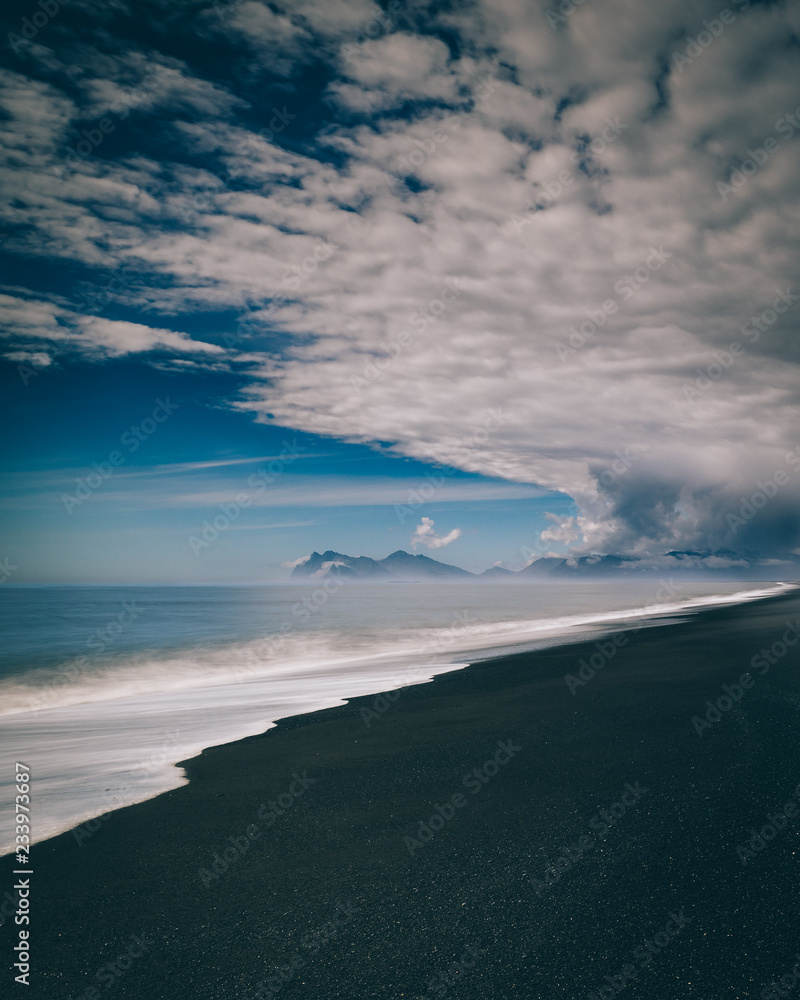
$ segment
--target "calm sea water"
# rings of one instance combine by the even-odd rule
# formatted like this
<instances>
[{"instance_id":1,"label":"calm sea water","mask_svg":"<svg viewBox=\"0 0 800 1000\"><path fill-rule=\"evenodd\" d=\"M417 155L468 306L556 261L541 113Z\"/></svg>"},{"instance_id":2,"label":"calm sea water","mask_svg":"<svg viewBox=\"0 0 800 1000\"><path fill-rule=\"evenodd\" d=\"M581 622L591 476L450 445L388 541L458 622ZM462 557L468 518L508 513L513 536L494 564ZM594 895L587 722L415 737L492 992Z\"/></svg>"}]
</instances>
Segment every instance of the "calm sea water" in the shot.
<instances>
[{"instance_id":1,"label":"calm sea water","mask_svg":"<svg viewBox=\"0 0 800 1000\"><path fill-rule=\"evenodd\" d=\"M125 804L149 798L187 780L177 763L208 747L265 731L279 718L341 704L347 698L427 681L435 675L506 650L556 644L589 633L613 631L633 621L653 624L716 603L751 600L776 592L776 587L729 583L683 583L669 586L656 581L511 585L348 585L329 592L319 587L186 587L4 588L0 593L0 618L6 643L0 652L0 755L7 773L0 774L0 854L13 847L12 765L21 760L33 770L33 841L39 841Z\"/></svg>"}]
</instances>

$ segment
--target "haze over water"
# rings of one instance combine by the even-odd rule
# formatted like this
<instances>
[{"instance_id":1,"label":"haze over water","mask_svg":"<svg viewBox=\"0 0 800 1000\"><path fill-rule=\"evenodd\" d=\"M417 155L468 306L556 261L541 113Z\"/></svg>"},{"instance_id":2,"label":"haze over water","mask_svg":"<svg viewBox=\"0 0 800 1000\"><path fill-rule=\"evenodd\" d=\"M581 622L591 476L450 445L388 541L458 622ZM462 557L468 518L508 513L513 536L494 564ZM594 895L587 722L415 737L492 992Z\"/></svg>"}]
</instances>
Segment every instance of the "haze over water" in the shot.
<instances>
[{"instance_id":1,"label":"haze over water","mask_svg":"<svg viewBox=\"0 0 800 1000\"><path fill-rule=\"evenodd\" d=\"M427 681L434 675L504 651L562 643L580 635L618 630L645 621L654 624L714 603L755 599L783 586L717 582L666 584L654 581L527 585L349 585L315 602L313 588L280 586L240 587L16 588L1 592L0 615L7 641L0 655L0 742L8 760L22 753L35 776L38 797L33 841L39 841L120 806L148 798L187 780L176 764L208 747L265 731L280 718L341 704L343 699ZM13 843L11 785L0 782L0 851L7 852Z\"/></svg>"}]
</instances>

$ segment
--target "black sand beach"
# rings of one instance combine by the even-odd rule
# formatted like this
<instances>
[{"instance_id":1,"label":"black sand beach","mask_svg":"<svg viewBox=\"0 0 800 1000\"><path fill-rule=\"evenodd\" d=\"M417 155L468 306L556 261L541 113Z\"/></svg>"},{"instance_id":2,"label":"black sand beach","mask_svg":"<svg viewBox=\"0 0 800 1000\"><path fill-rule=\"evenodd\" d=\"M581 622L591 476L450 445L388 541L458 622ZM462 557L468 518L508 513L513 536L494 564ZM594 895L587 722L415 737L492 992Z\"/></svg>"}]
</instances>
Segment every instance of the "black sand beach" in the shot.
<instances>
[{"instance_id":1,"label":"black sand beach","mask_svg":"<svg viewBox=\"0 0 800 1000\"><path fill-rule=\"evenodd\" d=\"M750 665L755 654L782 641L789 622L800 628L800 597L790 594L749 605L702 612L689 621L626 633L624 646L602 645L602 670L572 694L564 679L598 650L594 641L483 662L384 700L359 698L343 707L284 721L264 735L208 751L186 764L189 785L109 816L89 838L66 834L33 848L32 986L9 985L22 997L214 1000L265 998L531 998L611 996L665 1000L767 997L766 989L784 975L783 995L800 997L800 981L792 975L800 945L800 646L777 646L758 671ZM753 680L728 710L723 685L736 686L746 670ZM699 734L692 721L722 696L722 709ZM7 922L0 931L7 964L16 929ZM10 859L3 859L1 890L12 886ZM780 818L787 802L798 803L798 816Z\"/></svg>"}]
</instances>

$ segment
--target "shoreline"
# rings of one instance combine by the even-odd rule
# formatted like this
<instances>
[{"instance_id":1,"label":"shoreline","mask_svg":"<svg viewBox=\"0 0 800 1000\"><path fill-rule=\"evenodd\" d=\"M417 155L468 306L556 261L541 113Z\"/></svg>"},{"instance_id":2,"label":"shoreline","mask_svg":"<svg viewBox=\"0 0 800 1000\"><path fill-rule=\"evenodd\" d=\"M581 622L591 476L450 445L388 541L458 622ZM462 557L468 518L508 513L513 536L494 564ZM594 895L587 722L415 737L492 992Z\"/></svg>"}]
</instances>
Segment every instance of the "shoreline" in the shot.
<instances>
[{"instance_id":1,"label":"shoreline","mask_svg":"<svg viewBox=\"0 0 800 1000\"><path fill-rule=\"evenodd\" d=\"M633 984L639 996L759 996L772 974L788 970L800 927L793 894L799 831L791 825L744 866L735 845L759 818L775 812L800 781L797 654L785 655L701 736L690 719L740 677L761 643L779 641L784 620L799 618L800 597L793 591L751 603L699 611L690 620L643 629L605 650L607 663L572 694L563 678L599 652L595 638L477 662L423 684L282 720L264 734L212 748L182 764L190 783L114 813L79 844L70 832L34 846L36 906L33 967L42 995L92 999L87 989L106 995L99 973L111 962L118 996L255 998L263 980L262 996L434 996L441 987L460 997L590 995L620 974L640 940L661 932L670 913L685 908L687 922ZM132 934L154 942L125 971L113 964ZM448 987L451 962L463 968ZM60 919L69 900L68 928Z\"/></svg>"},{"instance_id":2,"label":"shoreline","mask_svg":"<svg viewBox=\"0 0 800 1000\"><path fill-rule=\"evenodd\" d=\"M621 609L491 624L493 645L485 645L489 637L475 635L485 646L448 650L409 649L394 653L383 650L346 657L335 672L329 664L311 663L251 677L244 667L233 681L163 691L162 698L188 722L189 728L170 725L168 713L161 709L163 734L156 745L148 732L133 726L127 732L130 766L105 773L94 790L88 781L81 786L54 790L63 796L68 790L81 806L56 816L38 817L44 833L33 843L42 843L79 826L85 826L117 809L147 801L185 784L188 779L180 763L207 750L261 734L285 718L336 707L346 700L399 687L428 683L437 675L467 667L473 662L584 641L630 627L633 620L654 628L684 613L691 615L705 608L742 605L791 590L792 584L774 582L770 587L751 587L743 580L741 591L677 598L664 583L655 594L655 602ZM112 733L111 719L125 727L127 714L151 713L160 700L156 691L152 696L113 698L105 702L65 703L36 718L40 726L48 726L53 741L64 744L65 752L72 753L75 737L82 727L94 731L106 705L106 728ZM6 721L6 742L27 746L28 713L11 713ZM212 693L228 705L224 721L212 716ZM34 741L31 755L47 762L47 752ZM460 637L462 645L470 638L466 624ZM396 661L397 670L385 676L391 662ZM14 849L9 845L0 851L0 858ZM75 759L72 769L83 765ZM251 704L260 706L254 714ZM107 790L100 796L100 784Z\"/></svg>"}]
</instances>

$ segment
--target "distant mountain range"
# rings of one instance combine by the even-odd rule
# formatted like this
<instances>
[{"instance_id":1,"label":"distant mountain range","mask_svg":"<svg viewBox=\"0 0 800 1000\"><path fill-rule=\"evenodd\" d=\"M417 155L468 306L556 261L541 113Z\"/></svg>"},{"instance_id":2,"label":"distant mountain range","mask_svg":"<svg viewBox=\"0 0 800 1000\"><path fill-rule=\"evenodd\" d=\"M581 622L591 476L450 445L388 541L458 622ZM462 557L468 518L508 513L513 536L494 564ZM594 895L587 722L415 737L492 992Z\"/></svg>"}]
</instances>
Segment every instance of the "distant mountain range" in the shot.
<instances>
[{"instance_id":1,"label":"distant mountain range","mask_svg":"<svg viewBox=\"0 0 800 1000\"><path fill-rule=\"evenodd\" d=\"M418 582L437 580L477 579L476 575L460 568L439 562L422 555L412 555L402 550L398 550L382 560L376 560L366 557L354 557L329 550L323 553L313 552L307 561L295 567L291 575L292 579L313 577L320 578L331 575L347 579L358 579L385 582L395 581Z\"/></svg>"},{"instance_id":2,"label":"distant mountain range","mask_svg":"<svg viewBox=\"0 0 800 1000\"><path fill-rule=\"evenodd\" d=\"M604 573L618 569L624 560L618 557L585 557L569 560L562 558L543 558L516 572L496 566L478 574L420 555L414 555L399 549L381 561L362 556L354 557L327 549L324 553L313 552L307 560L293 569L291 579L313 578L317 579L332 575L340 578L388 582L392 581L419 582L436 580L467 581L489 580L508 581L555 575L580 575Z\"/></svg>"},{"instance_id":3,"label":"distant mountain range","mask_svg":"<svg viewBox=\"0 0 800 1000\"><path fill-rule=\"evenodd\" d=\"M354 557L327 549L324 553L313 552L306 561L294 567L291 576L292 581L319 580L328 577L354 581L360 580L379 583L448 581L453 582L522 582L552 578L642 576L657 573L636 559L610 555L602 556L596 555L573 558L543 557L516 572L496 566L478 574L427 557L398 550L380 561L364 556ZM672 572L722 576L732 579L776 579L776 572L729 552L673 552L666 553L674 562L666 571ZM777 577L791 579L798 564L787 564L786 570Z\"/></svg>"}]
</instances>

